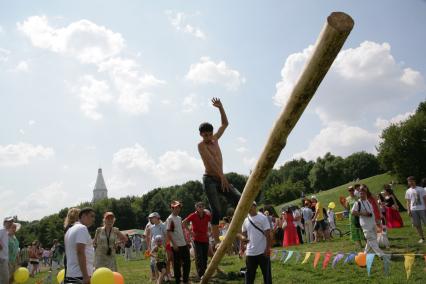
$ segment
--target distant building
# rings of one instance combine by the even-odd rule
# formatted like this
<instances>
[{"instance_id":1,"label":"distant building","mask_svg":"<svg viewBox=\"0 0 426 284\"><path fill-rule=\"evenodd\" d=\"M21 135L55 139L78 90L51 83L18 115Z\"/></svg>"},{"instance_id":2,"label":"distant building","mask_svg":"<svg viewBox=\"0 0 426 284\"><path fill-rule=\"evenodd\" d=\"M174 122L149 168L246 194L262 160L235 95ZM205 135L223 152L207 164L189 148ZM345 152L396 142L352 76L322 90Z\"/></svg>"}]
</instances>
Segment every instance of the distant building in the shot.
<instances>
[{"instance_id":1,"label":"distant building","mask_svg":"<svg viewBox=\"0 0 426 284\"><path fill-rule=\"evenodd\" d=\"M93 192L93 197L92 202L96 202L100 200L108 198L108 191L106 186L105 183L102 172L102 168L98 169L98 173L95 185Z\"/></svg>"}]
</instances>

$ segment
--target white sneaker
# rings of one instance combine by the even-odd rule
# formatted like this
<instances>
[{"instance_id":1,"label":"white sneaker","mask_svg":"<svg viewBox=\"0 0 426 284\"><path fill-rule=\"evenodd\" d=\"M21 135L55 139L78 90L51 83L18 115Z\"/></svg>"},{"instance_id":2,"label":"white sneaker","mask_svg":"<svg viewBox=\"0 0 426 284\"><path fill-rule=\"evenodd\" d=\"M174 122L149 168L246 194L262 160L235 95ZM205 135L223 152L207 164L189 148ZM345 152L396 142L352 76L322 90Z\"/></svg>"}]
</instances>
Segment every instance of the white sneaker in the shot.
<instances>
[{"instance_id":1,"label":"white sneaker","mask_svg":"<svg viewBox=\"0 0 426 284\"><path fill-rule=\"evenodd\" d=\"M424 239L421 239L417 242L420 244L424 243Z\"/></svg>"}]
</instances>

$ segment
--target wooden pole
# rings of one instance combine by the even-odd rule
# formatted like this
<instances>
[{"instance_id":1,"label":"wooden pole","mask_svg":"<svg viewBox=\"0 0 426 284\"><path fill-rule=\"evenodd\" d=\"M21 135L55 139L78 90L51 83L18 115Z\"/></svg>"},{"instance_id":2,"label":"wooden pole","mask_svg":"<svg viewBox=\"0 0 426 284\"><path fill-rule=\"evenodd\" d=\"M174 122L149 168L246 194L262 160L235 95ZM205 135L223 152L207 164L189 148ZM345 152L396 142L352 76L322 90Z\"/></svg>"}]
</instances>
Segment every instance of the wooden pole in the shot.
<instances>
[{"instance_id":1,"label":"wooden pole","mask_svg":"<svg viewBox=\"0 0 426 284\"><path fill-rule=\"evenodd\" d=\"M237 233L241 231L242 224L247 215L248 211L259 192L262 184L273 167L286 143L287 138L310 101L332 64L339 52L352 29L354 24L353 19L348 15L342 12L332 12L328 18L318 38L313 52L310 58L305 65L303 70L297 82L285 107L276 122L270 134L265 147L253 171L248 180L234 214L225 238L221 243L210 263L200 283L206 284L217 268L221 259L234 240Z\"/></svg>"}]
</instances>

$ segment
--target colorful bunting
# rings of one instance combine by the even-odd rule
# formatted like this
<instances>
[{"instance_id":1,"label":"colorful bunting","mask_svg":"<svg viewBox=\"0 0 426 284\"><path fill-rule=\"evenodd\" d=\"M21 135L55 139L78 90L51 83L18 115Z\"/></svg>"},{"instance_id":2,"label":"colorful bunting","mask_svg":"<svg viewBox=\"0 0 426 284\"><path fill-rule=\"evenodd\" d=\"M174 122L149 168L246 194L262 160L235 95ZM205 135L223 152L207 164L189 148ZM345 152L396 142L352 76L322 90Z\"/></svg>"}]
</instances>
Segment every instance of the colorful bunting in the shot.
<instances>
[{"instance_id":1,"label":"colorful bunting","mask_svg":"<svg viewBox=\"0 0 426 284\"><path fill-rule=\"evenodd\" d=\"M412 271L412 267L415 259L415 255L412 253L408 253L410 254L404 254L404 258L405 258L404 264L407 276L407 280L408 280L410 276Z\"/></svg>"},{"instance_id":2,"label":"colorful bunting","mask_svg":"<svg viewBox=\"0 0 426 284\"><path fill-rule=\"evenodd\" d=\"M301 253L299 252L295 252L296 254L296 259L295 263L298 263L299 262L301 257Z\"/></svg>"},{"instance_id":3,"label":"colorful bunting","mask_svg":"<svg viewBox=\"0 0 426 284\"><path fill-rule=\"evenodd\" d=\"M332 252L327 252L325 255L324 260L322 266L323 269L325 269L330 261L332 256Z\"/></svg>"},{"instance_id":4,"label":"colorful bunting","mask_svg":"<svg viewBox=\"0 0 426 284\"><path fill-rule=\"evenodd\" d=\"M293 251L289 251L285 260L284 261L285 264L292 256L293 254Z\"/></svg>"},{"instance_id":5,"label":"colorful bunting","mask_svg":"<svg viewBox=\"0 0 426 284\"><path fill-rule=\"evenodd\" d=\"M383 259L384 272L387 277L389 275L390 265L390 255L385 255L381 258Z\"/></svg>"},{"instance_id":6,"label":"colorful bunting","mask_svg":"<svg viewBox=\"0 0 426 284\"><path fill-rule=\"evenodd\" d=\"M348 263L352 263L354 261L355 257L357 254L354 252L350 252L346 259L344 260L344 264Z\"/></svg>"},{"instance_id":7,"label":"colorful bunting","mask_svg":"<svg viewBox=\"0 0 426 284\"><path fill-rule=\"evenodd\" d=\"M320 259L321 255L321 254L320 252L316 252L314 260L313 267L316 268Z\"/></svg>"},{"instance_id":8,"label":"colorful bunting","mask_svg":"<svg viewBox=\"0 0 426 284\"><path fill-rule=\"evenodd\" d=\"M344 257L344 254L342 253L338 253L335 257L332 263L332 268L336 268L335 267L340 260Z\"/></svg>"},{"instance_id":9,"label":"colorful bunting","mask_svg":"<svg viewBox=\"0 0 426 284\"><path fill-rule=\"evenodd\" d=\"M284 249L282 252L282 256L280 260L282 262L283 262L287 253Z\"/></svg>"},{"instance_id":10,"label":"colorful bunting","mask_svg":"<svg viewBox=\"0 0 426 284\"><path fill-rule=\"evenodd\" d=\"M366 263L368 275L369 277L370 275L372 264L374 260L375 254L373 253L368 253L366 257Z\"/></svg>"},{"instance_id":11,"label":"colorful bunting","mask_svg":"<svg viewBox=\"0 0 426 284\"><path fill-rule=\"evenodd\" d=\"M312 253L310 252L306 252L304 260L303 259L302 264L304 264L308 262L308 260L310 257Z\"/></svg>"}]
</instances>

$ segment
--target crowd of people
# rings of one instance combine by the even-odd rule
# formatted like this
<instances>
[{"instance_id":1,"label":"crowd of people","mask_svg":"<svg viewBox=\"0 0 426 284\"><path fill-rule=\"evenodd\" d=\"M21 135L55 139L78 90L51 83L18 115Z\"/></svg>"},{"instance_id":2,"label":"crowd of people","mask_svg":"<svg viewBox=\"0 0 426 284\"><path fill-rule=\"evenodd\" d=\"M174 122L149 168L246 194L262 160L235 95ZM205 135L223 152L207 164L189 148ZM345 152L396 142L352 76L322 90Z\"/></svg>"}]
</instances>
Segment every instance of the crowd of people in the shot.
<instances>
[{"instance_id":1,"label":"crowd of people","mask_svg":"<svg viewBox=\"0 0 426 284\"><path fill-rule=\"evenodd\" d=\"M211 123L202 123L199 128L199 133L203 140L197 146L204 165L203 187L208 200L209 210L203 202L196 202L194 212L182 218L180 214L183 204L177 200L170 202L170 214L163 223L158 212L151 212L148 217L149 221L145 228L143 237L136 235L132 237L123 233L114 226L116 218L113 212L105 212L103 216L103 225L96 229L93 239L88 230L95 222L95 211L91 208L70 208L64 223L64 243L55 239L50 250L43 250L38 242L33 242L30 246L19 249L19 243L15 235L20 225L9 217L4 219L3 227L0 231L0 284L12 283L12 275L18 265L28 267L33 277L42 265L50 265L52 269L66 268L64 283L90 283L91 276L96 268L105 267L117 272L116 254L124 250L125 260L131 260L133 248L138 256L141 252L150 258L151 279L157 283L173 279L175 283L188 283L191 267L191 258L195 258L196 276L201 279L206 271L208 258L214 254L218 244L227 232L227 227L233 216L225 217L222 211L219 196L223 195L234 208L242 195L227 179L223 172L223 163L222 154L218 142L228 125L228 120L220 100L213 97L212 104L220 111L221 125L214 134ZM230 253L238 252L241 257L245 257L245 283L250 284L254 283L257 269L259 265L265 284L273 283L270 259L271 249L274 243L284 247L329 240L332 232L336 227L335 202L330 202L326 208L314 195L310 199L304 198L300 208L296 206L288 206L282 209L280 217L275 215L273 208L257 208L256 201L252 204ZM365 251L373 250L378 256L385 256L378 243L377 229L383 236L387 228L403 227L403 223L399 213L403 208L390 187L385 185L382 193L375 197L363 183L348 187L348 197L339 199L350 220L350 235L352 240L362 247L362 240L366 242ZM426 190L417 186L413 176L407 179L409 187L405 195L408 213L420 237L419 243L425 242L421 223L426 224Z\"/></svg>"}]
</instances>

